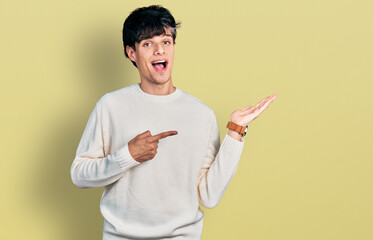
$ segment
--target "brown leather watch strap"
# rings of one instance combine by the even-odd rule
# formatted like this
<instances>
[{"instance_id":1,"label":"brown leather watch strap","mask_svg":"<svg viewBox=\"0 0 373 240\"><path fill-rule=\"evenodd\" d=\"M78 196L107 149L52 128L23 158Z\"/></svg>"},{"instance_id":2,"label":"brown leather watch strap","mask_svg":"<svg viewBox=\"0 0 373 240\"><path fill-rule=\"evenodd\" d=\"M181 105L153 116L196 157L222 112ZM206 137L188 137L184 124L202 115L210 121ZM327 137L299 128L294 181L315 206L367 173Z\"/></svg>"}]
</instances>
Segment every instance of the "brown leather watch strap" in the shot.
<instances>
[{"instance_id":1,"label":"brown leather watch strap","mask_svg":"<svg viewBox=\"0 0 373 240\"><path fill-rule=\"evenodd\" d=\"M231 121L229 121L226 127L231 130L235 131L242 135L244 135L246 128L246 126L242 126L234 123Z\"/></svg>"}]
</instances>

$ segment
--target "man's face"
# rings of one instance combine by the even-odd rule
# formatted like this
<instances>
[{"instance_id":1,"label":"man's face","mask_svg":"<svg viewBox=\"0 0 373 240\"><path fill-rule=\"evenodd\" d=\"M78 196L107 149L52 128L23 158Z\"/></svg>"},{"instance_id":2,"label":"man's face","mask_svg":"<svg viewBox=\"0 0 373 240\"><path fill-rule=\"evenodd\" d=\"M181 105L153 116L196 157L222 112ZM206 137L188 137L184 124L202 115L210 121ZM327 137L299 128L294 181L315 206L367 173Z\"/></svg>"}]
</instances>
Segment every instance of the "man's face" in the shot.
<instances>
[{"instance_id":1,"label":"man's face","mask_svg":"<svg viewBox=\"0 0 373 240\"><path fill-rule=\"evenodd\" d=\"M166 29L166 33L162 35L155 36L151 38L143 40L139 43L135 43L136 52L128 46L126 50L129 57L132 61L136 62L137 67L142 81L146 81L157 84L162 84L167 82L171 80L171 76L174 59L174 44L171 31L168 29Z\"/></svg>"}]
</instances>

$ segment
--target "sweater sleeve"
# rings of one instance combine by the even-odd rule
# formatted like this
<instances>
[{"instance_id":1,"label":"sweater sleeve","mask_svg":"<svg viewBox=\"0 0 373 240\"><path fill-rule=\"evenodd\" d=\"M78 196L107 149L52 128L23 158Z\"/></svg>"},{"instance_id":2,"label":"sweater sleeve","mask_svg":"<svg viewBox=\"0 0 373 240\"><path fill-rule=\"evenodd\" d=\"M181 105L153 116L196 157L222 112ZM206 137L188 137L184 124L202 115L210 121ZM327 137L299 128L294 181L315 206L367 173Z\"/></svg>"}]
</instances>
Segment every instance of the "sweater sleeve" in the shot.
<instances>
[{"instance_id":1,"label":"sweater sleeve","mask_svg":"<svg viewBox=\"0 0 373 240\"><path fill-rule=\"evenodd\" d=\"M112 154L108 155L105 154L104 145L102 124L100 118L100 107L98 101L90 116L77 149L76 155L71 167L70 172L73 184L80 188L97 187L106 186L118 180L126 170L141 163L133 159L129 151L127 143L121 148Z\"/></svg>"},{"instance_id":2,"label":"sweater sleeve","mask_svg":"<svg viewBox=\"0 0 373 240\"><path fill-rule=\"evenodd\" d=\"M199 202L206 208L213 208L217 206L228 186L237 168L242 152L244 144L244 139L242 142L237 140L226 134L220 146L220 135L217 120L212 109L213 121L208 147L203 164L199 173L197 184Z\"/></svg>"}]
</instances>

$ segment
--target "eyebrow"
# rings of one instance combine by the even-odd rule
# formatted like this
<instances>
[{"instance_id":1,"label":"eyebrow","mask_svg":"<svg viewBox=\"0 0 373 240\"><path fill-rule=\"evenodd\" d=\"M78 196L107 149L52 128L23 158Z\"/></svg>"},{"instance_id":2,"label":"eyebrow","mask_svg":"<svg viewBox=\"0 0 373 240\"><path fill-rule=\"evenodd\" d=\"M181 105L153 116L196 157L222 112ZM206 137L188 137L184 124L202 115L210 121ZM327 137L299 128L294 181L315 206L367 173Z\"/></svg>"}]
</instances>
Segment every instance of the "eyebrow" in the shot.
<instances>
[{"instance_id":1,"label":"eyebrow","mask_svg":"<svg viewBox=\"0 0 373 240\"><path fill-rule=\"evenodd\" d=\"M161 34L163 35L158 35L156 36L168 37L172 38L172 35L168 34ZM141 40L142 41L140 42L145 41L152 39L153 38L148 37L150 38L148 38Z\"/></svg>"}]
</instances>

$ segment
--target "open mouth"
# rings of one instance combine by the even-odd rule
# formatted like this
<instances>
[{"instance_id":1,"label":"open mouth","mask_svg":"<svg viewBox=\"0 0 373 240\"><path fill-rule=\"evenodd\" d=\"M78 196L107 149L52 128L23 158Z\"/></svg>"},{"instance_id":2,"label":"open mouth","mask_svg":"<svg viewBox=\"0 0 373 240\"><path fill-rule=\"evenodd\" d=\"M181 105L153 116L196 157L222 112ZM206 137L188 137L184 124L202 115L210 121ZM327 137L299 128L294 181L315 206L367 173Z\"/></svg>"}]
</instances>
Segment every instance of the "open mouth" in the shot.
<instances>
[{"instance_id":1,"label":"open mouth","mask_svg":"<svg viewBox=\"0 0 373 240\"><path fill-rule=\"evenodd\" d=\"M160 60L152 62L153 68L158 72L164 72L166 69L168 64L167 60Z\"/></svg>"}]
</instances>

